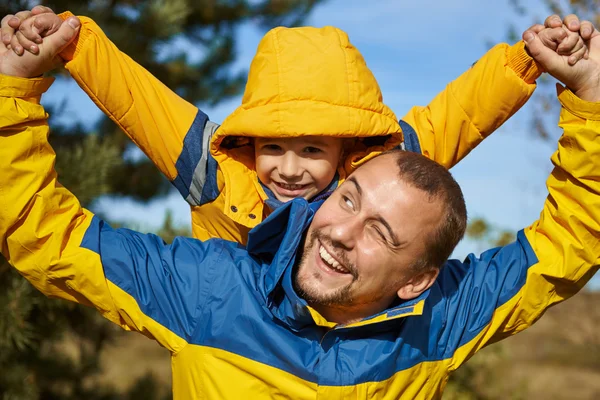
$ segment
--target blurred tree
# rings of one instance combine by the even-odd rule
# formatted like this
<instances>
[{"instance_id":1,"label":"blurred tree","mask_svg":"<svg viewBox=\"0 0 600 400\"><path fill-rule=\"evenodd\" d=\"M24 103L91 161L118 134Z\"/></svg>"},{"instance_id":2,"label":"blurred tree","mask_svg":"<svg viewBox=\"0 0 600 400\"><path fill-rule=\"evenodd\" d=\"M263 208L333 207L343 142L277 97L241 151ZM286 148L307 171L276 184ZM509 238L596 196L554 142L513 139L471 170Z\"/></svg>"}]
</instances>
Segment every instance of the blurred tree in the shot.
<instances>
[{"instance_id":1,"label":"blurred tree","mask_svg":"<svg viewBox=\"0 0 600 400\"><path fill-rule=\"evenodd\" d=\"M236 58L237 33L241 25L250 24L264 30L279 25L293 26L300 23L320 0L60 0L52 1L2 0L0 4L0 16L26 9L40 3L60 12L66 10L93 18L119 47L180 95L196 104L213 104L240 93L245 83L246 70L233 70L232 65ZM0 394L1 400L60 399L158 399L163 397L150 375L145 376L125 394L118 393L111 387L99 384L97 378L102 372L99 356L104 346L114 338L115 329L92 310L57 300L48 301L12 270L4 260L0 259ZM139 200L149 200L167 192L169 184L146 158L125 157L131 144L106 117L92 127L93 135L81 124L60 125L55 121L63 105L57 104L50 108L52 133L51 141L58 155L57 164L61 182L78 196L84 206L92 207L95 199L103 195L127 195ZM174 227L168 214L160 234L169 241L174 235L190 233ZM56 79L69 79L63 70ZM198 51L192 55L186 50L191 47Z\"/></svg>"}]
</instances>

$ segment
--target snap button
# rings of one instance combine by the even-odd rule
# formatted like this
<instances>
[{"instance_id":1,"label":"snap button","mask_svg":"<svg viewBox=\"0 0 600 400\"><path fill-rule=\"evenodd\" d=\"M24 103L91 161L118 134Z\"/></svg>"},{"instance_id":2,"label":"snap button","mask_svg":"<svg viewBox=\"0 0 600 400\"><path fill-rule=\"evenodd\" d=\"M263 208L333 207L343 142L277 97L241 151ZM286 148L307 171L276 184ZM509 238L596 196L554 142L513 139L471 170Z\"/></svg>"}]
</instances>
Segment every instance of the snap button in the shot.
<instances>
[{"instance_id":1,"label":"snap button","mask_svg":"<svg viewBox=\"0 0 600 400\"><path fill-rule=\"evenodd\" d=\"M257 216L253 214L249 214L249 218L251 219L255 219L256 217Z\"/></svg>"},{"instance_id":2,"label":"snap button","mask_svg":"<svg viewBox=\"0 0 600 400\"><path fill-rule=\"evenodd\" d=\"M235 212L239 211L238 210L236 206L231 206L231 211Z\"/></svg>"}]
</instances>

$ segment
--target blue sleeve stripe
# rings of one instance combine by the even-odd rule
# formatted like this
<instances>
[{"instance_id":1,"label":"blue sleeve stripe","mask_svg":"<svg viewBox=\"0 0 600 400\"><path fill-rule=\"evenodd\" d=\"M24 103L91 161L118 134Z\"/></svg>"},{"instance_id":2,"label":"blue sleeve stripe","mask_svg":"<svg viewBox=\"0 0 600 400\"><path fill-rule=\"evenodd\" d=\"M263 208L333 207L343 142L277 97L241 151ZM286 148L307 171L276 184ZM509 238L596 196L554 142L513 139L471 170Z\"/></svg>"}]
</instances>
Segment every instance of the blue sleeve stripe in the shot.
<instances>
[{"instance_id":1,"label":"blue sleeve stripe","mask_svg":"<svg viewBox=\"0 0 600 400\"><path fill-rule=\"evenodd\" d=\"M208 116L199 109L198 112L184 140L183 147L175 166L178 174L172 182L186 201L189 195L194 173L202 155L203 147L202 142L206 124L208 121Z\"/></svg>"},{"instance_id":2,"label":"blue sleeve stripe","mask_svg":"<svg viewBox=\"0 0 600 400\"><path fill-rule=\"evenodd\" d=\"M202 188L200 200L198 205L202 205L214 201L218 197L220 193L218 187L217 176L217 172L218 164L210 152L208 155L206 176L206 180Z\"/></svg>"},{"instance_id":3,"label":"blue sleeve stripe","mask_svg":"<svg viewBox=\"0 0 600 400\"><path fill-rule=\"evenodd\" d=\"M415 152L420 154L422 153L418 137L415 130L407 123L404 121L400 120L399 123L401 127L403 133L405 150L408 151Z\"/></svg>"},{"instance_id":4,"label":"blue sleeve stripe","mask_svg":"<svg viewBox=\"0 0 600 400\"><path fill-rule=\"evenodd\" d=\"M496 310L508 302L518 294L526 284L529 268L538 263L538 259L522 229L518 234L515 242L504 247L489 250L485 252L478 258L470 254L463 263L453 260L448 262L437 281L438 287L437 293L442 292L441 297L446 297L447 304L444 309L453 311L447 314L445 339L446 347L443 358L450 358L457 349L470 342L477 336L489 325L495 314ZM432 302L441 294L436 294L432 291Z\"/></svg>"}]
</instances>

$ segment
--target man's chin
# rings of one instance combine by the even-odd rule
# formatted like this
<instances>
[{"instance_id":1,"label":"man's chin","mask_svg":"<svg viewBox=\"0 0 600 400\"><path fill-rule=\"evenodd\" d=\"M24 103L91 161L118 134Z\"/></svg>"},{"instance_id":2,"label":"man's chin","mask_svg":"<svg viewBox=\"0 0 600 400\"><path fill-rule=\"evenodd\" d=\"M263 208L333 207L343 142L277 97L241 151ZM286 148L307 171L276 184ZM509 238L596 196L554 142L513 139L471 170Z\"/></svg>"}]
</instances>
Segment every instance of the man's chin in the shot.
<instances>
[{"instance_id":1,"label":"man's chin","mask_svg":"<svg viewBox=\"0 0 600 400\"><path fill-rule=\"evenodd\" d=\"M294 287L298 295L310 304L330 305L343 303L349 301L350 301L350 285L346 284L331 285L325 284L321 281L309 279L302 279L302 276L297 276L294 283Z\"/></svg>"}]
</instances>

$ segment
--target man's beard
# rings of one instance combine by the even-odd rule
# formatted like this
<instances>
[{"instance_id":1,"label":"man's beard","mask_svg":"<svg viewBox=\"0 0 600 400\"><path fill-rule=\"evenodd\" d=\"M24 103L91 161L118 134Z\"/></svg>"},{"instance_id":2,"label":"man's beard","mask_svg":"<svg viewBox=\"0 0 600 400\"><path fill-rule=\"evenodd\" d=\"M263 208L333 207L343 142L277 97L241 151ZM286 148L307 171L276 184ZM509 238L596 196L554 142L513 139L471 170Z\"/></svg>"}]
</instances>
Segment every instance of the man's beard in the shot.
<instances>
[{"instance_id":1,"label":"man's beard","mask_svg":"<svg viewBox=\"0 0 600 400\"><path fill-rule=\"evenodd\" d=\"M346 285L337 289L324 293L313 285L309 279L300 279L299 275L303 265L307 263L311 253L316 246L318 241L331 244L329 249L337 247L332 240L322 234L319 230L315 230L308 236L304 238L309 244L305 247L303 242L299 248L303 249L301 256L297 259L294 268L293 285L297 294L311 305L317 305L331 307L344 307L351 306L354 301L352 290L354 284L358 279L358 275L356 267L342 254L336 254L339 260L343 262L344 267L348 269L353 277L352 281ZM320 280L320 276L315 272L313 278L315 281Z\"/></svg>"}]
</instances>

